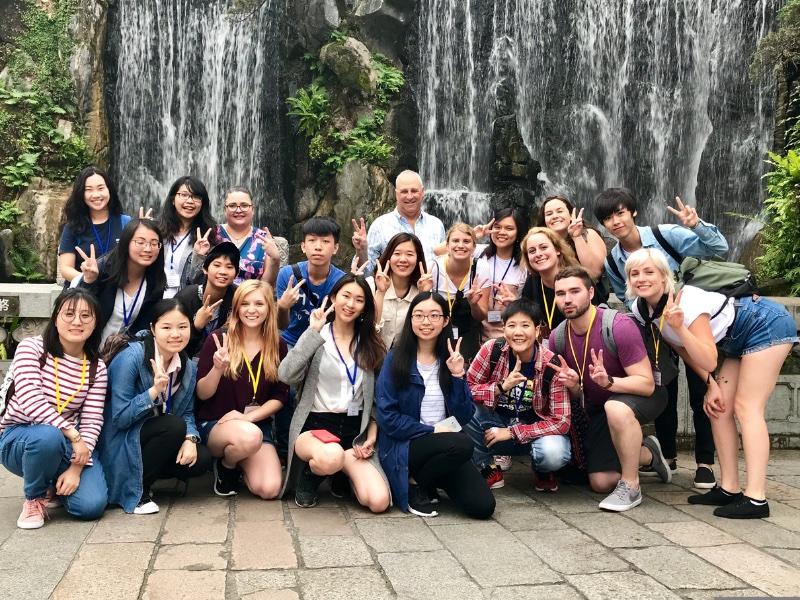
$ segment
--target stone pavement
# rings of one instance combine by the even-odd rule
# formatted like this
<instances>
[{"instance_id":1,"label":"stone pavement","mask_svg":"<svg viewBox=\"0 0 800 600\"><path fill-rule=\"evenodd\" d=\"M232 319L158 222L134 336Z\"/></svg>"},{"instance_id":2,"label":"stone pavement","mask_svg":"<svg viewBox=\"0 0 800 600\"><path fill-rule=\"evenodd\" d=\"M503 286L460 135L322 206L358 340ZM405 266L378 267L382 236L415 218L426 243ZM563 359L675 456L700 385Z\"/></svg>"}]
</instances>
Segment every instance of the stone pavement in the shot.
<instances>
[{"instance_id":1,"label":"stone pavement","mask_svg":"<svg viewBox=\"0 0 800 600\"><path fill-rule=\"evenodd\" d=\"M338 502L325 492L318 508L298 509L293 502L264 502L245 494L231 500L213 497L209 480L194 481L185 499L170 485L156 490L162 512L151 516L131 516L113 508L97 523L76 522L57 510L41 531L19 531L14 525L21 506L21 481L3 469L0 482L0 599L192 599L246 598L250 600L417 598L443 600L495 599L500 600L606 598L711 598L719 596L800 596L800 451L775 451L770 464L768 493L773 517L763 521L730 521L713 517L710 508L686 505L692 472L682 467L671 485L646 481L643 505L624 514L602 513L595 506L600 496L566 485L555 495L538 494L531 488L528 467L517 462L507 477L506 487L497 491L497 510L492 521L478 522L460 517L445 501L439 517L425 520L393 510L384 515L371 515L350 502ZM678 462L689 466L691 457L682 454Z\"/></svg>"}]
</instances>

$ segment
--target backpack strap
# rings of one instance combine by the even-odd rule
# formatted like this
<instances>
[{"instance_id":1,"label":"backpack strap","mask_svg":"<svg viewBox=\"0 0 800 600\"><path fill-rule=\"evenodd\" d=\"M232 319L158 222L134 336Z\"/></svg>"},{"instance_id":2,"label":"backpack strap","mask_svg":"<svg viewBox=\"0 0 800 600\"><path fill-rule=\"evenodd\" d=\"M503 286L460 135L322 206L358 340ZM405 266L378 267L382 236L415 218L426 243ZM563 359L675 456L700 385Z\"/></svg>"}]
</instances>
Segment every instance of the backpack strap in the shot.
<instances>
[{"instance_id":1,"label":"backpack strap","mask_svg":"<svg viewBox=\"0 0 800 600\"><path fill-rule=\"evenodd\" d=\"M565 340L566 330L566 325L567 321L565 320L560 323L551 333L552 344L550 349L557 355L564 355L566 344Z\"/></svg>"},{"instance_id":2,"label":"backpack strap","mask_svg":"<svg viewBox=\"0 0 800 600\"><path fill-rule=\"evenodd\" d=\"M663 249L667 252L678 265L680 265L683 259L677 251L666 239L658 226L651 226L650 228L654 236Z\"/></svg>"},{"instance_id":3,"label":"backpack strap","mask_svg":"<svg viewBox=\"0 0 800 600\"><path fill-rule=\"evenodd\" d=\"M618 266L615 261L612 254L609 253L606 258L606 263L611 271L616 275L616 277L625 282L625 277L621 273Z\"/></svg>"},{"instance_id":4,"label":"backpack strap","mask_svg":"<svg viewBox=\"0 0 800 600\"><path fill-rule=\"evenodd\" d=\"M300 268L299 263L293 263L291 266L293 276L296 282L304 281L301 288L304 292L308 300L311 301L317 296L311 292L311 291L308 287L304 277L302 275ZM317 302L313 304L317 306L321 300L321 299L317 297Z\"/></svg>"},{"instance_id":5,"label":"backpack strap","mask_svg":"<svg viewBox=\"0 0 800 600\"><path fill-rule=\"evenodd\" d=\"M489 371L490 374L493 373L499 360L502 351L506 344L506 339L503 337L495 339L490 352Z\"/></svg>"},{"instance_id":6,"label":"backpack strap","mask_svg":"<svg viewBox=\"0 0 800 600\"><path fill-rule=\"evenodd\" d=\"M542 388L542 394L545 395L546 394L549 398L552 383L555 372L555 370L545 366L543 375ZM558 357L555 353L549 362L549 363L556 366L560 366L558 359Z\"/></svg>"},{"instance_id":7,"label":"backpack strap","mask_svg":"<svg viewBox=\"0 0 800 600\"><path fill-rule=\"evenodd\" d=\"M613 323L618 311L614 309L609 308L604 309L601 321L601 332L603 341L606 348L615 356L617 356L617 345L613 333Z\"/></svg>"}]
</instances>

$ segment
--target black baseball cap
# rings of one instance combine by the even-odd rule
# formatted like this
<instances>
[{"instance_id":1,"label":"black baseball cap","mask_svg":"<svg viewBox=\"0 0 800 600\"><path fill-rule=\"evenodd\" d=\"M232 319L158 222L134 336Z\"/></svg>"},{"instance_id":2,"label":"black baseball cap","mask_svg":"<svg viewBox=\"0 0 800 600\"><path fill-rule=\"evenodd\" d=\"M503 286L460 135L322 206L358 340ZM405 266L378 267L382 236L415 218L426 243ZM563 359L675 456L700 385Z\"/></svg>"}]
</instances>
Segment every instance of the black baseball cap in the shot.
<instances>
[{"instance_id":1,"label":"black baseball cap","mask_svg":"<svg viewBox=\"0 0 800 600\"><path fill-rule=\"evenodd\" d=\"M223 241L212 248L206 257L203 264L203 268L207 269L210 263L216 258L221 256L225 256L229 258L232 264L238 268L240 257L240 252L238 247L231 241Z\"/></svg>"}]
</instances>

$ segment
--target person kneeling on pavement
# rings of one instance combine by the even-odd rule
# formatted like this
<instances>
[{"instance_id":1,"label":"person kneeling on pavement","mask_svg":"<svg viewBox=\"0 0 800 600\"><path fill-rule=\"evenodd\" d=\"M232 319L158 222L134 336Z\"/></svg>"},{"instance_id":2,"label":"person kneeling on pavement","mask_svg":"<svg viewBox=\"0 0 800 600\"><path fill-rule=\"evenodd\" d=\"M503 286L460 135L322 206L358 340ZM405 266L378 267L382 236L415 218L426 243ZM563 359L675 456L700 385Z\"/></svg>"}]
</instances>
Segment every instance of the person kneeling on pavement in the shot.
<instances>
[{"instance_id":1,"label":"person kneeling on pavement","mask_svg":"<svg viewBox=\"0 0 800 600\"><path fill-rule=\"evenodd\" d=\"M554 370L547 367L556 356L537 341L544 316L539 306L526 299L519 299L510 304L502 313L504 337L484 343L469 368L467 381L477 408L466 429L475 446L473 460L492 490L504 486L502 470L493 463L493 455L531 455L536 490L554 492L558 489L555 473L570 461L571 453L569 436L571 417L570 397L564 382L553 378Z\"/></svg>"}]
</instances>

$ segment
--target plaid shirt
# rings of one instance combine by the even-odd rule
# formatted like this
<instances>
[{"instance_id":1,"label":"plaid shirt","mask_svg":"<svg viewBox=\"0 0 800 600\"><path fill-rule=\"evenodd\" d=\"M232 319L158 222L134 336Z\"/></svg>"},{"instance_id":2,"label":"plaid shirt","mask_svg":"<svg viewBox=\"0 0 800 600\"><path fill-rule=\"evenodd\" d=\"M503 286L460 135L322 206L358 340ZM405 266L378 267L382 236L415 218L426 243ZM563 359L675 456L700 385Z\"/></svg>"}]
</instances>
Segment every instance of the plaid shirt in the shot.
<instances>
[{"instance_id":1,"label":"plaid shirt","mask_svg":"<svg viewBox=\"0 0 800 600\"><path fill-rule=\"evenodd\" d=\"M550 387L549 399L542 395L544 367L555 354L538 343L534 368L535 383L532 407L540 420L531 424L518 423L510 428L514 439L519 443L528 443L539 437L546 435L566 435L570 432L571 416L571 407L569 394L563 383L559 382L557 377L553 377ZM467 376L467 382L475 402L491 409L496 406L495 385L505 379L509 371L509 348L508 343L503 347L493 372L490 372L490 363L491 351L495 341L491 340L483 344L470 366Z\"/></svg>"}]
</instances>

